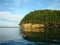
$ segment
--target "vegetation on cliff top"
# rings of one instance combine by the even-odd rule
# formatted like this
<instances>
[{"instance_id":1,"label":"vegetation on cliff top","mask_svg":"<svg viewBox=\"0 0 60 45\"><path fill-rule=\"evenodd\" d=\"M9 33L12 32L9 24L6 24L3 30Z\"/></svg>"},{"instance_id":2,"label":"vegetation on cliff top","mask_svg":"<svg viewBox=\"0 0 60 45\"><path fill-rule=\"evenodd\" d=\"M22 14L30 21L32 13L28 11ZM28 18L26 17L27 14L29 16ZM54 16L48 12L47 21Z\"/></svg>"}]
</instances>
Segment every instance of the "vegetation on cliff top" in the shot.
<instances>
[{"instance_id":1,"label":"vegetation on cliff top","mask_svg":"<svg viewBox=\"0 0 60 45\"><path fill-rule=\"evenodd\" d=\"M23 24L27 23L38 24L42 24L42 23L46 25L53 25L60 24L60 10L36 10L34 11L29 13L21 20L20 25Z\"/></svg>"}]
</instances>

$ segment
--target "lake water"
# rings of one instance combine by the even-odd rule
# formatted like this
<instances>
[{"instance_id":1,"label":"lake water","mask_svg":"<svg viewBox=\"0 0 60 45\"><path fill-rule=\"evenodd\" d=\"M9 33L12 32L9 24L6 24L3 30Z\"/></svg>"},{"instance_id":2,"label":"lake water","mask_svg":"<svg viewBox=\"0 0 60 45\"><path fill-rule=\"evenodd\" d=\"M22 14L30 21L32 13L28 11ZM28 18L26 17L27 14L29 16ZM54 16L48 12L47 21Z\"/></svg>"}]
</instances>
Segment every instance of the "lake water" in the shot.
<instances>
[{"instance_id":1,"label":"lake water","mask_svg":"<svg viewBox=\"0 0 60 45\"><path fill-rule=\"evenodd\" d=\"M20 28L0 28L0 45L60 45L59 43L54 43L42 42L44 41L37 42L31 41L24 39L20 31ZM60 33L59 32L59 34L60 34ZM28 37L27 36L27 38L28 38ZM36 38L36 40L37 40L37 39ZM60 43L60 40L59 41Z\"/></svg>"}]
</instances>

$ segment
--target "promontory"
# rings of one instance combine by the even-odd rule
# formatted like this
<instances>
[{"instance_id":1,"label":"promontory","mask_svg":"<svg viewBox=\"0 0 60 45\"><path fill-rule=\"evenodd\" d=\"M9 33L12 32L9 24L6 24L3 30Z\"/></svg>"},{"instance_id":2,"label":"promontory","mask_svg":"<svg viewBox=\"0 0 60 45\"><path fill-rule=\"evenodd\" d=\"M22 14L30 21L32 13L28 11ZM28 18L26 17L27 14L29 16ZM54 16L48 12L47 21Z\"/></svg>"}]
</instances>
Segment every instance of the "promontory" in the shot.
<instances>
[{"instance_id":1,"label":"promontory","mask_svg":"<svg viewBox=\"0 0 60 45\"><path fill-rule=\"evenodd\" d=\"M60 10L52 10L46 9L44 10L35 10L27 14L26 13L26 17L25 15L24 17L19 24L21 27L27 28L31 28L44 27L52 27L50 26L55 27L59 27L60 25Z\"/></svg>"}]
</instances>

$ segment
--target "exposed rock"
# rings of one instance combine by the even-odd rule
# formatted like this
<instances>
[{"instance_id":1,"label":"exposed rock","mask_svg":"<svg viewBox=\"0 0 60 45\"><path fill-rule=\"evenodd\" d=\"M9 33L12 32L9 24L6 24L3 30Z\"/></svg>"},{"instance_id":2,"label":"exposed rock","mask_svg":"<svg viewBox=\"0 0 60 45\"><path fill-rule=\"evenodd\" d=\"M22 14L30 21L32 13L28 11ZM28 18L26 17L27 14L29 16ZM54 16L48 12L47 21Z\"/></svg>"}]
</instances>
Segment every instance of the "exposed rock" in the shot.
<instances>
[{"instance_id":1,"label":"exposed rock","mask_svg":"<svg viewBox=\"0 0 60 45\"><path fill-rule=\"evenodd\" d=\"M23 24L22 27L25 28L35 28L44 27L44 24L37 24L25 23L27 24Z\"/></svg>"}]
</instances>

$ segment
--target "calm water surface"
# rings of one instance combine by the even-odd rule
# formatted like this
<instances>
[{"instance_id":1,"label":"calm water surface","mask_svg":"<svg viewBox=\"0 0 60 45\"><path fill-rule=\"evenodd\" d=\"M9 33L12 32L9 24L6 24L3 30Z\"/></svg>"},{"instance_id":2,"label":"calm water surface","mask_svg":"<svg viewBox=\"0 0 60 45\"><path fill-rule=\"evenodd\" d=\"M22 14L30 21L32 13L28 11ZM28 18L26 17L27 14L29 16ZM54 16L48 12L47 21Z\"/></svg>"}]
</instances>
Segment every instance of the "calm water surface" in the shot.
<instances>
[{"instance_id":1,"label":"calm water surface","mask_svg":"<svg viewBox=\"0 0 60 45\"><path fill-rule=\"evenodd\" d=\"M23 38L19 28L0 28L0 45L60 45L57 43L58 44L44 42L35 42L26 40Z\"/></svg>"}]
</instances>

